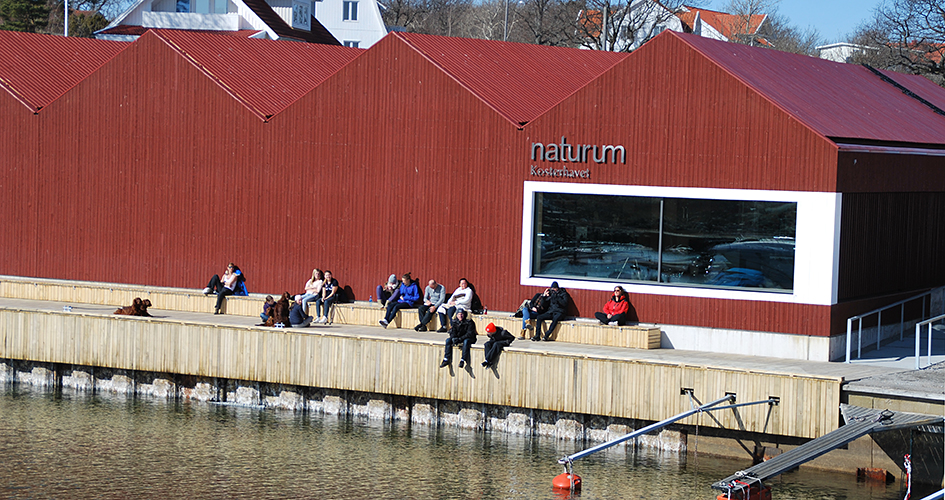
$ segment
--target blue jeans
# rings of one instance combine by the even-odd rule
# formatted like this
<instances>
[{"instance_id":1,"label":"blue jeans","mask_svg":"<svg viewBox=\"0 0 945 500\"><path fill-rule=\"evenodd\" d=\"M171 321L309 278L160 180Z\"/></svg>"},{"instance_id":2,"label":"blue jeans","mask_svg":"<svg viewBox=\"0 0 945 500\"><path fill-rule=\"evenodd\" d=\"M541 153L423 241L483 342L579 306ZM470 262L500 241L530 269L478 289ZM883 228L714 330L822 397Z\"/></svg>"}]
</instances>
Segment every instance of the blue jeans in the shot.
<instances>
[{"instance_id":1,"label":"blue jeans","mask_svg":"<svg viewBox=\"0 0 945 500\"><path fill-rule=\"evenodd\" d=\"M333 297L323 298L319 297L315 300L316 306L316 318L327 317L331 306L336 300L337 296L331 296Z\"/></svg>"},{"instance_id":2,"label":"blue jeans","mask_svg":"<svg viewBox=\"0 0 945 500\"><path fill-rule=\"evenodd\" d=\"M319 294L304 294L300 300L303 308L303 312L308 314L309 308L309 304L315 301L319 296Z\"/></svg>"},{"instance_id":3,"label":"blue jeans","mask_svg":"<svg viewBox=\"0 0 945 500\"><path fill-rule=\"evenodd\" d=\"M468 364L470 363L470 346L476 341L470 340L455 339L451 337L445 340L445 347L444 360L452 364L452 351L454 346L462 343L462 350L461 359Z\"/></svg>"},{"instance_id":4,"label":"blue jeans","mask_svg":"<svg viewBox=\"0 0 945 500\"><path fill-rule=\"evenodd\" d=\"M531 319L538 315L527 307L522 310L522 330L526 329L527 323Z\"/></svg>"}]
</instances>

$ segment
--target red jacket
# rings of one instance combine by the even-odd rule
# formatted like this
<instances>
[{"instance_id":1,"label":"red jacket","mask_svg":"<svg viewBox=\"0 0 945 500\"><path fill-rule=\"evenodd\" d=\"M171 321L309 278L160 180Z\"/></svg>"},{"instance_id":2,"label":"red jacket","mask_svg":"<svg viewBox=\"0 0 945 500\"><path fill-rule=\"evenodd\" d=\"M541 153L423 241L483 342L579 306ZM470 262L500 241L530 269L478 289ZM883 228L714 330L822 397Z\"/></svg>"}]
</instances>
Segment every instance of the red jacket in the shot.
<instances>
[{"instance_id":1,"label":"red jacket","mask_svg":"<svg viewBox=\"0 0 945 500\"><path fill-rule=\"evenodd\" d=\"M606 303L603 309L604 313L611 316L618 314L625 313L629 310L629 304L625 296L621 296L619 301L612 296L610 300Z\"/></svg>"}]
</instances>

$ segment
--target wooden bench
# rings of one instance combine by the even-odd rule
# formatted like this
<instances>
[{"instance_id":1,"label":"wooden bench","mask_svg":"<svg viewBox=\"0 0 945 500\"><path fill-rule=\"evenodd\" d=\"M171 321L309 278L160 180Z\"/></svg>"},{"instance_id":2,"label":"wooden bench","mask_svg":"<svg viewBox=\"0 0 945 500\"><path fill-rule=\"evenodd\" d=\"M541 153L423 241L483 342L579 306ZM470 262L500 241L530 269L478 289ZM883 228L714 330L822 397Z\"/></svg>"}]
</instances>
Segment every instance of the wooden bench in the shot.
<instances>
[{"instance_id":1,"label":"wooden bench","mask_svg":"<svg viewBox=\"0 0 945 500\"><path fill-rule=\"evenodd\" d=\"M595 345L644 349L659 349L661 340L661 331L657 326L634 325L623 326L601 325L595 320L579 318L575 320L560 321L552 337L557 341ZM335 324L370 326L378 325L378 319L382 319L386 310L377 303L355 302L336 305ZM486 315L474 314L470 316L477 325L477 329L483 336L485 327L490 322L509 331L518 337L521 331L521 319L512 317L510 313L494 312ZM413 328L418 322L417 308L407 308L399 311L387 328ZM439 320L434 318L427 326L431 332L438 326Z\"/></svg>"},{"instance_id":2,"label":"wooden bench","mask_svg":"<svg viewBox=\"0 0 945 500\"><path fill-rule=\"evenodd\" d=\"M212 313L216 299L215 295L204 296L201 290L137 285L88 282L9 276L0 276L0 296L23 299L122 306L129 305L135 297L151 300L153 309L178 311ZM560 322L552 337L557 341L594 345L657 350L660 346L660 329L655 326L636 325L619 327L599 324L596 320L579 318ZM378 302L358 302L334 304L329 315L334 324L364 326L378 326L378 320L384 317L385 310ZM222 310L227 314L258 318L266 294L254 293L247 296L227 296ZM518 336L521 331L521 319L512 317L509 313L493 312L487 315L470 315L477 325L477 330L484 336L485 326L490 322L507 330ZM400 310L387 328L413 328L418 322L417 307ZM440 320L433 318L427 327L434 332Z\"/></svg>"}]
</instances>

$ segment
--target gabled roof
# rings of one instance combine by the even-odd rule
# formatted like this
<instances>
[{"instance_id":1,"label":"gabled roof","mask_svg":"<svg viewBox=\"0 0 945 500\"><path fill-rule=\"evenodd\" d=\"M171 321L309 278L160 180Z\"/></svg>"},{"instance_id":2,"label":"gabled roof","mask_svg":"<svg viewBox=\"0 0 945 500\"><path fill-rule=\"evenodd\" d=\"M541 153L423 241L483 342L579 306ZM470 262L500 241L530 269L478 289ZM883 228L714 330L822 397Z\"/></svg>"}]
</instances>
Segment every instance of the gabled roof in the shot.
<instances>
[{"instance_id":1,"label":"gabled roof","mask_svg":"<svg viewBox=\"0 0 945 500\"><path fill-rule=\"evenodd\" d=\"M701 20L714 28L731 41L736 35L756 34L767 16L763 15L751 15L747 17L693 7L686 6L676 13L682 22L686 31L692 33L697 15Z\"/></svg>"},{"instance_id":2,"label":"gabled roof","mask_svg":"<svg viewBox=\"0 0 945 500\"><path fill-rule=\"evenodd\" d=\"M130 44L82 38L55 36L0 30L0 86L8 91L18 100L34 112L38 111L63 94Z\"/></svg>"},{"instance_id":3,"label":"gabled roof","mask_svg":"<svg viewBox=\"0 0 945 500\"><path fill-rule=\"evenodd\" d=\"M388 35L400 38L507 119L518 126L524 125L572 94L628 56L626 53L595 51L465 38L458 38L395 32Z\"/></svg>"},{"instance_id":4,"label":"gabled roof","mask_svg":"<svg viewBox=\"0 0 945 500\"><path fill-rule=\"evenodd\" d=\"M693 35L665 32L649 44L659 41L667 42L666 37L677 37L732 75L816 132L833 140L853 140L930 144L945 144L945 116L939 115L926 105L880 78L865 67L841 63L769 49L712 40ZM922 84L909 78L907 86L930 102L942 102L945 98L945 89Z\"/></svg>"},{"instance_id":5,"label":"gabled roof","mask_svg":"<svg viewBox=\"0 0 945 500\"><path fill-rule=\"evenodd\" d=\"M127 25L119 25L112 28L107 28L96 32L96 34L107 35L121 35L140 36L151 29L156 29L143 26ZM218 30L188 30L188 31L226 35L244 38L248 38L253 35L261 32L263 30L251 30L226 31Z\"/></svg>"},{"instance_id":6,"label":"gabled roof","mask_svg":"<svg viewBox=\"0 0 945 500\"><path fill-rule=\"evenodd\" d=\"M263 119L268 119L300 98L363 52L363 49L321 44L303 44L289 41L240 38L208 32L198 32L182 30L152 30L142 38L152 35L161 39L246 106Z\"/></svg>"},{"instance_id":7,"label":"gabled roof","mask_svg":"<svg viewBox=\"0 0 945 500\"><path fill-rule=\"evenodd\" d=\"M311 17L311 31L300 30L293 28L280 17L265 0L235 0L243 4L280 38L292 40L331 45L342 45L315 17ZM96 35L117 35L140 36L149 28L136 25L125 24L133 12L139 11L146 8L150 9L152 0L138 0L115 19L105 28L96 32ZM219 32L242 34L245 30L237 31L221 31ZM197 31L218 31L216 30L193 30ZM201 14L192 14L197 17ZM254 33L260 31L255 29ZM241 22L245 24L245 19Z\"/></svg>"},{"instance_id":8,"label":"gabled roof","mask_svg":"<svg viewBox=\"0 0 945 500\"><path fill-rule=\"evenodd\" d=\"M330 45L342 45L339 41L313 17L311 19L311 31L306 31L293 28L286 23L271 7L265 0L242 0L255 14L281 38L287 38L314 43Z\"/></svg>"},{"instance_id":9,"label":"gabled roof","mask_svg":"<svg viewBox=\"0 0 945 500\"><path fill-rule=\"evenodd\" d=\"M885 70L880 70L884 75L928 102L932 105L942 110L945 110L945 91L938 85L923 76L906 74Z\"/></svg>"}]
</instances>

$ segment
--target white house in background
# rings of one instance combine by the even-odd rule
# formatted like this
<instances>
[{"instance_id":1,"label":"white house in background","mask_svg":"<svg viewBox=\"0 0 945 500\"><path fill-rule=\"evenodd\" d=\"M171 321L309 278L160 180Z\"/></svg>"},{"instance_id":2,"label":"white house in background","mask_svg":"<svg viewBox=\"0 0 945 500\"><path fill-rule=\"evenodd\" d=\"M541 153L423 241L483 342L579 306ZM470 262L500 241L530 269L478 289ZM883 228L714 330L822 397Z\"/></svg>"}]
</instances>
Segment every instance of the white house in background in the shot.
<instances>
[{"instance_id":1,"label":"white house in background","mask_svg":"<svg viewBox=\"0 0 945 500\"><path fill-rule=\"evenodd\" d=\"M746 37L755 37L759 42L752 45L768 45L760 33L767 20L767 15L761 14L742 16L688 6L682 6L675 12L683 27L682 32L695 34L705 38L727 41L732 41L737 38Z\"/></svg>"},{"instance_id":2,"label":"white house in background","mask_svg":"<svg viewBox=\"0 0 945 500\"><path fill-rule=\"evenodd\" d=\"M386 35L387 30L382 18L380 9L376 0L317 0L312 2L313 15L331 34L345 46L360 48L368 48Z\"/></svg>"},{"instance_id":3,"label":"white house in background","mask_svg":"<svg viewBox=\"0 0 945 500\"><path fill-rule=\"evenodd\" d=\"M819 51L820 58L836 62L849 63L854 55L869 50L876 50L869 47L854 44L845 42L837 43L820 46L815 48Z\"/></svg>"},{"instance_id":4,"label":"white house in background","mask_svg":"<svg viewBox=\"0 0 945 500\"><path fill-rule=\"evenodd\" d=\"M132 41L151 28L230 32L235 35L257 38L283 39L366 48L387 34L376 0L323 0L319 1L301 0L137 0L137 2L105 28L95 33L98 39Z\"/></svg>"},{"instance_id":5,"label":"white house in background","mask_svg":"<svg viewBox=\"0 0 945 500\"><path fill-rule=\"evenodd\" d=\"M613 12L604 12L597 10L582 11L581 15L588 30L594 37L599 38L600 27L618 25L618 38L612 47L598 47L599 40L590 39L582 45L586 48L620 51L634 50L653 37L665 30L689 33L716 40L728 41L747 36L757 38L757 45L767 45L767 41L758 34L767 20L767 15L752 15L747 17L683 5L674 12L666 8L661 2L654 0L630 1L626 8Z\"/></svg>"}]
</instances>

